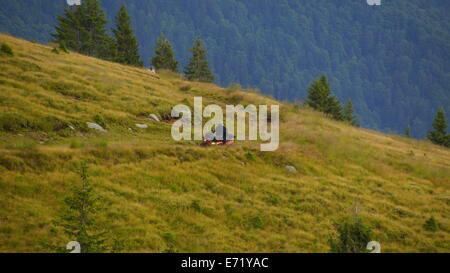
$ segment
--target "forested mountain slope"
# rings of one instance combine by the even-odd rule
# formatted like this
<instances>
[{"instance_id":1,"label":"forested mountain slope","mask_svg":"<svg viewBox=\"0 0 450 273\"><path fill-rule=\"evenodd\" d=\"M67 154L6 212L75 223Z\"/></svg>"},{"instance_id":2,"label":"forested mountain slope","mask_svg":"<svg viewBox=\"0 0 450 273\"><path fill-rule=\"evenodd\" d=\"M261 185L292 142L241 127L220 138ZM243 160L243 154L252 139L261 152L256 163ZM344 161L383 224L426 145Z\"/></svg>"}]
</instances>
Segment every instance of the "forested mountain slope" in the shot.
<instances>
[{"instance_id":1,"label":"forested mountain slope","mask_svg":"<svg viewBox=\"0 0 450 273\"><path fill-rule=\"evenodd\" d=\"M365 0L340 1L336 0L229 0L225 1L207 0L186 1L182 0L157 0L147 1L127 0L127 5L134 22L144 60L148 63L157 37L163 32L172 42L178 58L185 64L194 38L200 36L205 39L213 69L217 75L217 82L225 86L232 82L238 82L245 86L257 87L279 99L293 100L305 97L307 87L312 79L324 73L329 76L334 91L342 101L352 98L363 126L380 130L401 133L410 125L413 137L423 137L430 126L433 116L439 105L443 105L450 118L449 66L450 62L450 2L446 0L402 0L382 1L382 6L368 6ZM32 40L49 41L55 15L62 12L66 0L20 0L16 1L2 1L0 8L0 30ZM103 5L106 9L109 18L113 19L123 1L104 1Z\"/></svg>"},{"instance_id":2,"label":"forested mountain slope","mask_svg":"<svg viewBox=\"0 0 450 273\"><path fill-rule=\"evenodd\" d=\"M329 252L329 236L335 233L336 221L344 217L358 215L373 228L373 238L381 243L383 252L448 252L450 248L450 150L427 142L358 128L332 120L308 108L279 102L251 91L226 89L207 83L187 82L178 74L163 72L156 77L145 69L117 64L73 53L54 53L52 47L28 42L0 34L0 44L6 43L13 49L14 56L0 54L0 252L33 252L54 251L48 245L64 246L74 239L62 233L54 223L63 208L61 201L74 185L81 185L78 167L81 160L87 161L90 181L107 209L96 215L98 230L107 230L120 244L116 251L137 252ZM181 104L192 105L194 96L202 96L205 104L280 105L280 146L276 152L261 152L258 141L237 141L233 146L217 147L202 147L198 141L175 142L171 136L171 120L166 117L174 105ZM107 132L100 132L87 128L86 121L102 123ZM423 226L432 216L438 226L431 230ZM162 118L161 123L147 119L152 112ZM147 124L147 129L138 128L135 124Z\"/></svg>"}]
</instances>

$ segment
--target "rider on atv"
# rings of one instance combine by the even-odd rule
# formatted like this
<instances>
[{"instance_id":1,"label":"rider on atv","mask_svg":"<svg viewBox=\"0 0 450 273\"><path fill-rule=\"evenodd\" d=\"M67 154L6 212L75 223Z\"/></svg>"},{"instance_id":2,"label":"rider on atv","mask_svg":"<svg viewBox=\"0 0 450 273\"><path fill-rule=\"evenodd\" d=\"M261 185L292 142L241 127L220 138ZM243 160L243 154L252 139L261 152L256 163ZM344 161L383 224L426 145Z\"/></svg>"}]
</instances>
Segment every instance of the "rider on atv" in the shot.
<instances>
[{"instance_id":1,"label":"rider on atv","mask_svg":"<svg viewBox=\"0 0 450 273\"><path fill-rule=\"evenodd\" d=\"M209 132L205 135L205 139L204 143L208 145L228 145L234 143L234 137L232 134L228 134L226 128L222 123L218 124L214 131L215 132Z\"/></svg>"}]
</instances>

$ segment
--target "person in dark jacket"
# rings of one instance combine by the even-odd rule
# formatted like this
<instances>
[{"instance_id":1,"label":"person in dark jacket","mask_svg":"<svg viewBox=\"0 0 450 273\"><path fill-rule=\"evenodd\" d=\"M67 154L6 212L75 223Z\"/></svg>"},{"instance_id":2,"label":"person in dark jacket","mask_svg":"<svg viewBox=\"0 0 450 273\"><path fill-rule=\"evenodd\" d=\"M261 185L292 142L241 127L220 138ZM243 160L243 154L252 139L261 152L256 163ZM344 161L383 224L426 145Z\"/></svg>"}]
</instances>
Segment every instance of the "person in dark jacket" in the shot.
<instances>
[{"instance_id":1,"label":"person in dark jacket","mask_svg":"<svg viewBox=\"0 0 450 273\"><path fill-rule=\"evenodd\" d=\"M220 141L226 142L227 140L227 130L225 126L224 127L222 123L218 124L215 130L215 141L218 142L222 142Z\"/></svg>"}]
</instances>

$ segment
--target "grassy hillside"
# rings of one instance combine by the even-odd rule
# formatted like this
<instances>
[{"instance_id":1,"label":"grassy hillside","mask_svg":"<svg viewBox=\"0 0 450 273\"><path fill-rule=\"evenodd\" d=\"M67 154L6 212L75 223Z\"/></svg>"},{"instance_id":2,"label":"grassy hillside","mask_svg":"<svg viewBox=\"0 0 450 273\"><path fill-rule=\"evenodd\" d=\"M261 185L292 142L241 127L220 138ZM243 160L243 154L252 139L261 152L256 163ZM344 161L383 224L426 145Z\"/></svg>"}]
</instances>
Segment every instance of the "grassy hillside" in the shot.
<instances>
[{"instance_id":1,"label":"grassy hillside","mask_svg":"<svg viewBox=\"0 0 450 273\"><path fill-rule=\"evenodd\" d=\"M164 118L177 103L192 104L194 95L203 96L204 103L231 104L279 103L253 92L223 89L211 84L184 82L178 74L162 73L158 80L143 69L124 66L74 54L54 54L51 47L0 35L0 41L9 44L15 52L15 57L0 55L0 251L28 252L45 251L43 241L64 245L68 240L54 230L52 222L61 206L61 199L72 185L81 182L75 170L81 159L89 162L91 179L98 193L106 199L107 210L100 216L102 226L120 238L127 239L124 251L162 252L170 249L181 252L328 252L328 236L334 231L334 220L357 213L372 225L383 252L450 252L450 150L421 141L356 128L331 120L309 109L281 103L281 144L277 152L260 152L258 142L240 142L228 147L201 147L198 142L174 142L171 138L169 120L158 123L147 120L148 115L154 113ZM85 122L104 119L107 132L97 132L87 128ZM440 224L440 230L435 232L426 231L422 226L432 215ZM294 165L299 172L291 173L286 170L285 165ZM136 123L148 123L149 129L137 129Z\"/></svg>"}]
</instances>

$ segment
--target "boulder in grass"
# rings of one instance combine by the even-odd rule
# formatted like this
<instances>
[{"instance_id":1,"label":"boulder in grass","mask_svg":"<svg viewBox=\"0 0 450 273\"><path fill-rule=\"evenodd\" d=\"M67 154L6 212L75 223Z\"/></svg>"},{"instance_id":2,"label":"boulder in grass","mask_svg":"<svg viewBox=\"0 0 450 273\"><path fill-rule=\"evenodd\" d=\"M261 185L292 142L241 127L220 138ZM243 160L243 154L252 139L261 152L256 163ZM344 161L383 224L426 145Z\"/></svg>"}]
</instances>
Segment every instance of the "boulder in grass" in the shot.
<instances>
[{"instance_id":1,"label":"boulder in grass","mask_svg":"<svg viewBox=\"0 0 450 273\"><path fill-rule=\"evenodd\" d=\"M100 125L96 123L89 122L85 123L87 124L88 128L94 129L99 131L106 132L106 130Z\"/></svg>"},{"instance_id":2,"label":"boulder in grass","mask_svg":"<svg viewBox=\"0 0 450 273\"><path fill-rule=\"evenodd\" d=\"M286 165L288 166L285 166L285 169L290 172L292 173L296 173L297 171L295 167L290 165Z\"/></svg>"},{"instance_id":3,"label":"boulder in grass","mask_svg":"<svg viewBox=\"0 0 450 273\"><path fill-rule=\"evenodd\" d=\"M150 114L149 119L153 121L160 122L160 120L157 115L154 114Z\"/></svg>"},{"instance_id":4,"label":"boulder in grass","mask_svg":"<svg viewBox=\"0 0 450 273\"><path fill-rule=\"evenodd\" d=\"M135 124L136 127L143 129L147 129L148 127L148 125L146 124Z\"/></svg>"}]
</instances>

